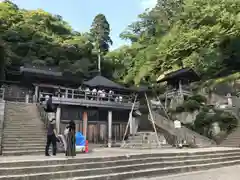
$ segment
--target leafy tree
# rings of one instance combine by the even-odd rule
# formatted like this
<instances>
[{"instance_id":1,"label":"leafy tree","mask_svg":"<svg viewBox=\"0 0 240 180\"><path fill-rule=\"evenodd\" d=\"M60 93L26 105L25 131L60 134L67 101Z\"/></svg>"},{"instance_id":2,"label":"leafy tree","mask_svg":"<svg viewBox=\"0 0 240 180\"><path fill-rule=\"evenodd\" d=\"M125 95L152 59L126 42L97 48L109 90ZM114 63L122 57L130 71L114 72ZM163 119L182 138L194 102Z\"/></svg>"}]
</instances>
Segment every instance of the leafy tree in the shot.
<instances>
[{"instance_id":1,"label":"leafy tree","mask_svg":"<svg viewBox=\"0 0 240 180\"><path fill-rule=\"evenodd\" d=\"M23 65L24 63L33 64L39 66L58 66L61 70L73 73L77 75L81 78L88 76L89 72L95 68L97 54L93 52L93 46L90 37L86 34L79 33L73 30L68 23L63 20L61 16L57 15L53 15L40 9L36 10L25 10L19 9L16 5L9 1L0 2L0 20L1 18L0 38L3 42L5 51L5 60L9 62L8 66L15 65Z\"/></svg>"},{"instance_id":2,"label":"leafy tree","mask_svg":"<svg viewBox=\"0 0 240 180\"><path fill-rule=\"evenodd\" d=\"M226 72L239 71L239 51L237 50L239 45L239 18L240 2L232 0L225 1L223 0L159 0L155 8L150 11L147 11L139 16L139 21L135 22L128 27L126 31L121 34L122 38L131 40L132 44L128 50L138 51L130 57L133 63L129 70L122 75L125 82L129 82L133 81L137 84L143 81L154 81L156 77L163 73L185 67L190 67L194 69L206 79L214 77L220 72L224 71Z\"/></svg>"}]
</instances>

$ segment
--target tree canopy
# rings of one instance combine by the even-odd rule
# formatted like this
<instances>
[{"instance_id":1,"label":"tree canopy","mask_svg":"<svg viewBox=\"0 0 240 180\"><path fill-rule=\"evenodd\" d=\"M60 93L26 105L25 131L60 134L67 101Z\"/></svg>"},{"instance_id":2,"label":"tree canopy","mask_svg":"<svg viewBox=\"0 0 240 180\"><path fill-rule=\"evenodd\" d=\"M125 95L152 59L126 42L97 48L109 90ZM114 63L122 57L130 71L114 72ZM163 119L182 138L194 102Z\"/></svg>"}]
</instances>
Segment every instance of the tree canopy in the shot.
<instances>
[{"instance_id":1,"label":"tree canopy","mask_svg":"<svg viewBox=\"0 0 240 180\"><path fill-rule=\"evenodd\" d=\"M91 37L88 33L82 33L74 31L68 23L63 20L61 16L51 14L40 9L34 10L29 10L19 9L16 5L9 1L0 2L0 16L1 22L0 35L1 45L4 44L5 57L4 58L9 65L15 65L19 66L25 63L32 64L36 66L57 66L61 70L71 72L81 77L89 77L97 68L97 53L92 49L94 48ZM109 38L105 40L109 43Z\"/></svg>"},{"instance_id":2,"label":"tree canopy","mask_svg":"<svg viewBox=\"0 0 240 180\"><path fill-rule=\"evenodd\" d=\"M110 26L106 18L103 14L99 14L94 18L90 32L84 33L76 32L72 28L61 16L51 14L40 9L36 10L28 10L20 9L14 4L9 1L0 2L0 37L2 55L1 56L1 65L21 65L25 63L29 63L41 66L57 66L63 71L71 72L82 77L90 77L91 73L96 71L98 55L96 48L100 49L102 60L102 74L107 77L130 84L134 83L139 84L143 82L153 83L157 77L163 73L175 70L182 67L190 67L197 71L202 77L207 79L212 78L222 73L227 73L240 70L240 51L238 50L240 46L240 1L232 0L158 0L157 4L154 8L139 15L139 20L130 24L124 32L120 34L120 38L131 40L131 45L121 47L113 51L109 51L109 47L112 43L110 36Z\"/></svg>"},{"instance_id":3,"label":"tree canopy","mask_svg":"<svg viewBox=\"0 0 240 180\"><path fill-rule=\"evenodd\" d=\"M171 71L183 67L190 67L197 71L204 78L210 78L215 76L222 72L240 71L240 51L238 50L240 46L240 27L239 23L240 13L240 1L232 0L158 0L156 7L138 16L140 20L129 25L125 32L121 33L122 38L131 40L132 44L129 46L124 46L108 54L106 58L111 59L117 63L120 68L120 77L125 83L132 82L138 84L143 81L154 81L160 75L165 72Z\"/></svg>"}]
</instances>

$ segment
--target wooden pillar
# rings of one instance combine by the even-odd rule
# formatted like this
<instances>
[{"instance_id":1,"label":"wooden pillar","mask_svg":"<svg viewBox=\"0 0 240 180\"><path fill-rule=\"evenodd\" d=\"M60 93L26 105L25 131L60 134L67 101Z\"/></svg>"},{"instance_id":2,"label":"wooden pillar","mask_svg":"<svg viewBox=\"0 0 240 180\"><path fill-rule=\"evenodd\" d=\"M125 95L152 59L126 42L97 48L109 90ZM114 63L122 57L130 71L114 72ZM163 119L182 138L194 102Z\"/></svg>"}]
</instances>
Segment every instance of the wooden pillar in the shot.
<instances>
[{"instance_id":1,"label":"wooden pillar","mask_svg":"<svg viewBox=\"0 0 240 180\"><path fill-rule=\"evenodd\" d=\"M86 111L84 111L83 114L83 134L87 140L87 136L88 122L88 116Z\"/></svg>"},{"instance_id":2,"label":"wooden pillar","mask_svg":"<svg viewBox=\"0 0 240 180\"><path fill-rule=\"evenodd\" d=\"M130 134L133 135L134 124L133 121L132 113L130 110L129 115L129 122L130 130Z\"/></svg>"},{"instance_id":3,"label":"wooden pillar","mask_svg":"<svg viewBox=\"0 0 240 180\"><path fill-rule=\"evenodd\" d=\"M62 108L58 107L56 113L56 128L58 135L60 133L60 129L61 117L61 109Z\"/></svg>"},{"instance_id":4,"label":"wooden pillar","mask_svg":"<svg viewBox=\"0 0 240 180\"><path fill-rule=\"evenodd\" d=\"M38 95L39 93L39 86L37 84L35 87L35 94L34 92L35 98L36 103L37 102L39 97Z\"/></svg>"},{"instance_id":5,"label":"wooden pillar","mask_svg":"<svg viewBox=\"0 0 240 180\"><path fill-rule=\"evenodd\" d=\"M29 94L27 93L25 97L25 103L29 103Z\"/></svg>"},{"instance_id":6,"label":"wooden pillar","mask_svg":"<svg viewBox=\"0 0 240 180\"><path fill-rule=\"evenodd\" d=\"M111 148L112 144L112 111L108 111L108 147Z\"/></svg>"}]
</instances>

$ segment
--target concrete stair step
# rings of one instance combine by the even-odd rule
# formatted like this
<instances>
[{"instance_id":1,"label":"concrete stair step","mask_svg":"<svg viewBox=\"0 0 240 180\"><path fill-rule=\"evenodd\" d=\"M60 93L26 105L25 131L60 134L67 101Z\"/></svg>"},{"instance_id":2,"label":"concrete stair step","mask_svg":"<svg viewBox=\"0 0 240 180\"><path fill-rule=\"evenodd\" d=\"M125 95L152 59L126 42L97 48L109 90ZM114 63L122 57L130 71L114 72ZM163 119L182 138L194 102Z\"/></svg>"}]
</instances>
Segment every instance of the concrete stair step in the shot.
<instances>
[{"instance_id":1,"label":"concrete stair step","mask_svg":"<svg viewBox=\"0 0 240 180\"><path fill-rule=\"evenodd\" d=\"M4 128L4 132L20 132L18 131L22 132L26 132L24 131L29 132L44 131L45 131L47 130L43 127L28 128L26 127L15 127L17 128L10 127L6 127L8 128Z\"/></svg>"},{"instance_id":2,"label":"concrete stair step","mask_svg":"<svg viewBox=\"0 0 240 180\"><path fill-rule=\"evenodd\" d=\"M45 150L45 148L41 149L35 150L24 150L20 151L22 150L16 151L3 151L2 154L4 156L16 156L27 155L31 155L44 154Z\"/></svg>"},{"instance_id":3,"label":"concrete stair step","mask_svg":"<svg viewBox=\"0 0 240 180\"><path fill-rule=\"evenodd\" d=\"M26 143L14 143L8 144L4 143L3 148L18 147L16 148L26 147L30 147L41 146L39 147L47 145L46 144L46 142L42 141L44 142L35 142L37 143L29 142L28 144Z\"/></svg>"},{"instance_id":4,"label":"concrete stair step","mask_svg":"<svg viewBox=\"0 0 240 180\"><path fill-rule=\"evenodd\" d=\"M30 124L20 124L22 123L16 124L9 124L5 123L4 126L7 127L36 127L43 126L43 124L34 124L36 123Z\"/></svg>"},{"instance_id":5,"label":"concrete stair step","mask_svg":"<svg viewBox=\"0 0 240 180\"><path fill-rule=\"evenodd\" d=\"M3 146L12 146L17 145L15 146L34 144L44 144L46 143L46 139L33 140L31 141L27 140L23 140L19 139L21 140L7 140L9 141L3 140Z\"/></svg>"},{"instance_id":6,"label":"concrete stair step","mask_svg":"<svg viewBox=\"0 0 240 180\"><path fill-rule=\"evenodd\" d=\"M45 136L45 133L40 133L36 132L35 134L31 133L33 134L28 133L30 134L23 133L25 134L19 133L16 132L15 134L10 134L4 133L3 137L6 138L15 138L13 137L18 138L23 138L34 137L35 138Z\"/></svg>"},{"instance_id":7,"label":"concrete stair step","mask_svg":"<svg viewBox=\"0 0 240 180\"><path fill-rule=\"evenodd\" d=\"M30 150L34 150L43 149L46 147L43 145L41 146L30 146L16 147L5 147L4 145L3 150L4 151L19 151L19 150L23 151L27 150L25 151Z\"/></svg>"},{"instance_id":8,"label":"concrete stair step","mask_svg":"<svg viewBox=\"0 0 240 180\"><path fill-rule=\"evenodd\" d=\"M183 166L174 167L160 168L147 168L139 170L136 169L138 168L134 168L134 170L125 172L103 174L99 175L92 175L85 177L64 178L52 179L53 180L97 180L116 179L125 179L140 178L155 177L164 176L172 174L177 174L196 171L206 170L210 169L236 165L240 163L240 161L232 161L230 162L224 162L212 163L187 166L189 165Z\"/></svg>"},{"instance_id":9,"label":"concrete stair step","mask_svg":"<svg viewBox=\"0 0 240 180\"><path fill-rule=\"evenodd\" d=\"M46 130L37 129L39 130L37 131L31 130L27 129L29 130L23 131L24 130L12 131L4 130L3 134L5 135L6 133L6 135L19 134L25 135L26 134L31 135L32 134L36 134L36 133L40 135L40 134L45 135L46 134Z\"/></svg>"},{"instance_id":10,"label":"concrete stair step","mask_svg":"<svg viewBox=\"0 0 240 180\"><path fill-rule=\"evenodd\" d=\"M0 167L3 168L19 168L27 166L43 166L64 164L87 163L98 163L98 165L104 162L109 161L113 163L117 163L121 161L126 160L131 162L137 160L142 162L143 161L150 158L151 159L161 159L162 161L177 160L200 159L204 158L208 159L221 157L240 156L240 150L238 149L236 150L226 150L218 151L194 152L190 153L186 152L172 153L149 153L131 154L130 156L122 155L115 156L110 154L106 156L106 155L95 157L97 156L88 156L86 157L78 156L74 158L65 158L49 159L49 157L39 157L35 159L25 160L27 159L20 160L4 161L0 161ZM127 163L124 161L124 165L125 164Z\"/></svg>"},{"instance_id":11,"label":"concrete stair step","mask_svg":"<svg viewBox=\"0 0 240 180\"><path fill-rule=\"evenodd\" d=\"M4 144L6 142L22 142L22 143L27 141L32 142L41 142L46 140L46 137L28 137L22 138L10 137L7 137L3 138L3 140Z\"/></svg>"},{"instance_id":12,"label":"concrete stair step","mask_svg":"<svg viewBox=\"0 0 240 180\"><path fill-rule=\"evenodd\" d=\"M167 174L171 174L177 172L184 172L187 170L197 170L202 168L206 169L205 166L209 168L216 167L223 167L221 166L240 164L240 159L239 154L238 156L222 157L209 158L207 159L203 157L195 159L196 160L190 159L183 159L179 161L173 160L165 160L154 158L146 160L146 158L135 159L135 161L123 160L108 162L106 161L98 164L97 162L88 163L64 164L57 165L53 166L50 165L34 167L32 166L28 167L14 168L0 168L2 171L0 174L6 174L6 176L0 176L0 180L24 180L27 178L28 180L53 179L69 179L67 178L76 179L99 179L103 179L101 176L105 176L104 177L104 180L109 179L113 174L116 175L117 179L126 179L134 177L140 177L140 175L143 177L149 176ZM142 173L147 171L147 170L154 173L144 174ZM107 179L106 175L110 175ZM10 172L12 172L10 176L9 175ZM184 157L187 158L187 156Z\"/></svg>"}]
</instances>

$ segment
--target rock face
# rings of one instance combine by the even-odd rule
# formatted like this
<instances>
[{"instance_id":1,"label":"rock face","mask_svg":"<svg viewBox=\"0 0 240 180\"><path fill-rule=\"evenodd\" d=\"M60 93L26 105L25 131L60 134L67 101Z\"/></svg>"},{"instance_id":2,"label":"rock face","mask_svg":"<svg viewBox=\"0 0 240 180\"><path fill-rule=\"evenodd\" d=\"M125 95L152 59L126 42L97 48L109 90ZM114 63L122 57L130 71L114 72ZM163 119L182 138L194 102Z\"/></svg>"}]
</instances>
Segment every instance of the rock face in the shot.
<instances>
[{"instance_id":1,"label":"rock face","mask_svg":"<svg viewBox=\"0 0 240 180\"><path fill-rule=\"evenodd\" d=\"M176 118L184 124L189 124L194 123L195 120L197 115L198 115L199 111L197 110L191 113L189 112L183 112L176 115Z\"/></svg>"},{"instance_id":2,"label":"rock face","mask_svg":"<svg viewBox=\"0 0 240 180\"><path fill-rule=\"evenodd\" d=\"M43 154L45 149L45 143L46 135L45 131L44 126L41 120L40 120L36 105L34 104L30 104L10 102L6 102L5 111L5 116L3 134L2 140L3 138L2 147L3 145L2 154L5 155L20 155L39 154L39 153Z\"/></svg>"}]
</instances>

